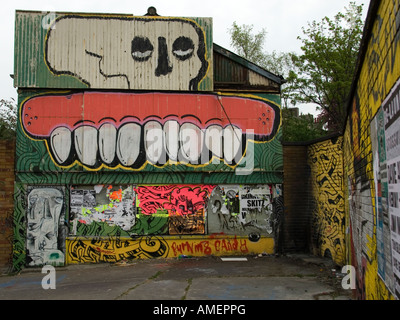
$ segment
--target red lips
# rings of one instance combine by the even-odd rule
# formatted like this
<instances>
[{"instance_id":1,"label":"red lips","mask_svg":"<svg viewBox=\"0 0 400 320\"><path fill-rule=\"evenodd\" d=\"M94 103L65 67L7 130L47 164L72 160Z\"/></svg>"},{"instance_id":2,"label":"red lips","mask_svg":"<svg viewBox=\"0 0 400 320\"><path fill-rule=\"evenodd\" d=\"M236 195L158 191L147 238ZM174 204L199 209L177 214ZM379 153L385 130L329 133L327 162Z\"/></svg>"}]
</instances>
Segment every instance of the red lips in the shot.
<instances>
[{"instance_id":1,"label":"red lips","mask_svg":"<svg viewBox=\"0 0 400 320\"><path fill-rule=\"evenodd\" d=\"M207 164L213 157L224 161L229 165L236 165L244 155L247 141L252 140L263 142L271 140L278 131L280 123L280 108L261 99L232 96L219 96L211 94L138 93L83 92L67 95L46 95L34 97L24 102L21 108L22 125L27 135L34 139L43 139L47 141L52 158L58 166L69 166L77 161L87 168L96 170L105 165L112 168L119 166L124 168L141 169L146 162L156 166L163 166L168 162L194 165Z\"/></svg>"},{"instance_id":2,"label":"red lips","mask_svg":"<svg viewBox=\"0 0 400 320\"><path fill-rule=\"evenodd\" d=\"M67 95L55 95L37 96L26 101L21 108L21 117L23 126L27 134L33 138L47 138L56 127L63 126L72 130L84 124L88 124L97 128L107 121L118 127L127 122L134 122L141 125L150 120L156 120L162 124L169 119L177 119L181 124L187 122L193 123L204 129L214 123L223 126L234 125L240 128L244 134L247 129L254 130L256 140L269 141L276 133L280 124L280 111L278 107L263 100L243 97L221 96L209 94L135 93L114 93L86 92Z\"/></svg>"}]
</instances>

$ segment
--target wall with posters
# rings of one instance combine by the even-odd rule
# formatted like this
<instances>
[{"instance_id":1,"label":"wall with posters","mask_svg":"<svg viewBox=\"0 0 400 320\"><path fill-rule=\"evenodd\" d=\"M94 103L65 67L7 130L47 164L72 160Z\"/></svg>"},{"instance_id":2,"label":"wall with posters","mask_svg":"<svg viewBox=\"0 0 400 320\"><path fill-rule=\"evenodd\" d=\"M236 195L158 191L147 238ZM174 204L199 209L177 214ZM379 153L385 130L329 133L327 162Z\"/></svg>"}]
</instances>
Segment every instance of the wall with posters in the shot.
<instances>
[{"instance_id":1,"label":"wall with posters","mask_svg":"<svg viewBox=\"0 0 400 320\"><path fill-rule=\"evenodd\" d=\"M280 185L261 185L257 186L243 185L137 185L114 186L110 185L98 185L94 186L72 186L70 196L70 233L67 239L67 263L110 261L126 259L161 257L177 257L181 255L202 256L200 255L247 254L262 252L273 252L274 243L273 234L277 218L275 213L282 212L282 197ZM94 240L82 240L93 236L98 237Z\"/></svg>"},{"instance_id":2,"label":"wall with posters","mask_svg":"<svg viewBox=\"0 0 400 320\"><path fill-rule=\"evenodd\" d=\"M399 208L399 163L400 149L398 145L400 105L399 101L400 55L400 22L397 18L400 13L400 1L371 1L361 52L361 58L356 80L353 86L352 98L348 109L349 114L344 135L344 170L346 209L349 213L347 222L348 228L346 239L348 256L346 260L356 268L356 292L359 299L387 299L400 297L399 238L398 225L400 213Z\"/></svg>"},{"instance_id":3,"label":"wall with posters","mask_svg":"<svg viewBox=\"0 0 400 320\"><path fill-rule=\"evenodd\" d=\"M70 212L69 216L70 234L82 236L107 235L112 228L121 235L127 236L158 235L230 234L257 239L262 235L269 236L273 234L276 213L282 210L281 200L282 194L280 185L130 185L96 185L94 186L71 186L70 197ZM92 232L96 229L97 233Z\"/></svg>"},{"instance_id":4,"label":"wall with posters","mask_svg":"<svg viewBox=\"0 0 400 320\"><path fill-rule=\"evenodd\" d=\"M14 240L14 259L15 267L23 265L38 266L46 264L61 265L66 263L113 262L130 259L163 257L168 258L184 255L198 256L211 255L237 255L263 253L273 253L275 244L275 230L283 211L281 185L90 185L74 185L69 188L48 185L28 186L17 184L16 199L19 204L15 209L15 218L17 235Z\"/></svg>"}]
</instances>

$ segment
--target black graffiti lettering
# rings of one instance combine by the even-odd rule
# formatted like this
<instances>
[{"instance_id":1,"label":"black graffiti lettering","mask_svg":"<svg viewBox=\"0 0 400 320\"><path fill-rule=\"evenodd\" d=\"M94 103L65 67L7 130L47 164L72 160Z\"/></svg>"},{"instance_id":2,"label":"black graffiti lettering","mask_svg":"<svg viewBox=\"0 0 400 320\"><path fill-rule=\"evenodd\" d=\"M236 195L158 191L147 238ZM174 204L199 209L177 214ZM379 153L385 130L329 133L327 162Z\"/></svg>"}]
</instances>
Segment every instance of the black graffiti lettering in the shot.
<instances>
[{"instance_id":1,"label":"black graffiti lettering","mask_svg":"<svg viewBox=\"0 0 400 320\"><path fill-rule=\"evenodd\" d=\"M264 200L247 200L247 206L250 207L263 207L264 205Z\"/></svg>"}]
</instances>

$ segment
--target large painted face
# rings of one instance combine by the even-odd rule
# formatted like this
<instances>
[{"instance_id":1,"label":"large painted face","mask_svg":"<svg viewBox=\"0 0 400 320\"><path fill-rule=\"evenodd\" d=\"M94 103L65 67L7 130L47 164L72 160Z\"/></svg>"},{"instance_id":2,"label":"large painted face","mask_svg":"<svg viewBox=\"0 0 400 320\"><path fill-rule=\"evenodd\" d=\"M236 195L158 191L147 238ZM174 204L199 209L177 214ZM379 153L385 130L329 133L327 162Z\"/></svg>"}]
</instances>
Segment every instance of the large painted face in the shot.
<instances>
[{"instance_id":1,"label":"large painted face","mask_svg":"<svg viewBox=\"0 0 400 320\"><path fill-rule=\"evenodd\" d=\"M69 74L75 76L92 88L145 89L190 90L197 90L198 84L205 75L209 65L205 57L206 53L204 35L203 31L194 21L180 18L128 18L77 16L62 16L49 30L46 40L46 62L54 74ZM62 59L62 50L69 50L68 59Z\"/></svg>"}]
</instances>

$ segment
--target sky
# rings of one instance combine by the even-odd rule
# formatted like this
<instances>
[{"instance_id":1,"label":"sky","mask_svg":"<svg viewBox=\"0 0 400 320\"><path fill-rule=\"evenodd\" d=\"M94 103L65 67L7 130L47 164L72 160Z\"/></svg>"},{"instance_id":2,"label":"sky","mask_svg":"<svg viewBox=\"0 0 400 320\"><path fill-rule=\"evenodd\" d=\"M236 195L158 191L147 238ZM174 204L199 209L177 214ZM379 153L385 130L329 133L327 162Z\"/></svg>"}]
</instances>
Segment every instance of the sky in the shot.
<instances>
[{"instance_id":1,"label":"sky","mask_svg":"<svg viewBox=\"0 0 400 320\"><path fill-rule=\"evenodd\" d=\"M9 74L13 74L14 60L14 34L15 10L26 10L60 12L86 12L131 14L140 16L146 14L148 7L153 6L157 9L157 13L162 16L189 17L213 17L213 42L233 52L230 42L230 36L228 30L234 21L239 25L253 25L253 32L257 33L264 28L267 32L264 48L264 52L287 52L292 51L300 53L301 41L296 38L302 35L302 27L306 27L309 22L322 20L325 16L332 17L337 13L343 11L350 1L346 0L251 0L244 1L232 0L204 0L200 1L176 0L116 0L112 1L106 0L51 0L14 0L2 2L0 13L0 23L1 27L0 38L0 99L8 99L13 98L17 101L17 92L13 85L13 81ZM311 105L300 105L300 112L316 114L315 107ZM364 20L369 6L369 0L352 0L358 5L363 4Z\"/></svg>"}]
</instances>

